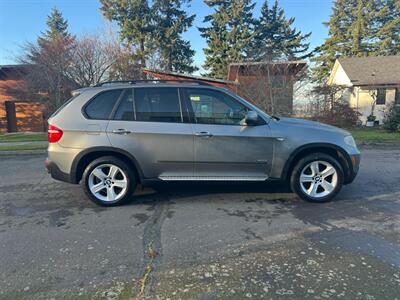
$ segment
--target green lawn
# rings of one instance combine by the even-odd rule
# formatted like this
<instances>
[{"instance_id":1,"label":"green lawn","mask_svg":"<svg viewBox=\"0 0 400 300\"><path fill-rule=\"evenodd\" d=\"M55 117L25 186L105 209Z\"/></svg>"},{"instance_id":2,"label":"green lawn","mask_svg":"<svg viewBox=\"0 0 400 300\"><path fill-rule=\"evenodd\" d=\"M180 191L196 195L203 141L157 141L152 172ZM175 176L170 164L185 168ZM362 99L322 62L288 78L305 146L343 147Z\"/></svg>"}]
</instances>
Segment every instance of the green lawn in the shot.
<instances>
[{"instance_id":1,"label":"green lawn","mask_svg":"<svg viewBox=\"0 0 400 300\"><path fill-rule=\"evenodd\" d=\"M400 141L400 132L392 133L379 128L354 128L350 129L346 129L350 132L351 132L357 143L372 142L377 142L396 141Z\"/></svg>"},{"instance_id":2,"label":"green lawn","mask_svg":"<svg viewBox=\"0 0 400 300\"><path fill-rule=\"evenodd\" d=\"M27 133L20 133L16 134L4 134L0 135L0 143L5 142L19 142L38 141L47 141L47 133L31 133L33 134Z\"/></svg>"},{"instance_id":3,"label":"green lawn","mask_svg":"<svg viewBox=\"0 0 400 300\"><path fill-rule=\"evenodd\" d=\"M25 144L7 145L1 145L0 143L0 151L17 151L36 150L40 150L47 149L47 144Z\"/></svg>"}]
</instances>

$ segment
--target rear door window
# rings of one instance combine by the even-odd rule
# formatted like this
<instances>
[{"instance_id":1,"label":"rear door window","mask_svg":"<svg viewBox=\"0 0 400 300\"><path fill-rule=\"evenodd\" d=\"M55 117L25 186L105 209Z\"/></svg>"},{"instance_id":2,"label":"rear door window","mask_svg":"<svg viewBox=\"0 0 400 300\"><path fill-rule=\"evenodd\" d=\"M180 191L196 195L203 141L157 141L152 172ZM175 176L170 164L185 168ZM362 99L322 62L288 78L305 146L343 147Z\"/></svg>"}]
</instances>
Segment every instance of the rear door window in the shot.
<instances>
[{"instance_id":1,"label":"rear door window","mask_svg":"<svg viewBox=\"0 0 400 300\"><path fill-rule=\"evenodd\" d=\"M134 104L136 119L136 121L163 122L182 122L182 117L181 106L177 88L134 88Z\"/></svg>"},{"instance_id":2,"label":"rear door window","mask_svg":"<svg viewBox=\"0 0 400 300\"><path fill-rule=\"evenodd\" d=\"M109 90L101 93L97 95L88 103L84 109L86 116L90 119L96 119L105 120L109 119L111 113L115 105L123 90L121 89L116 89L114 90Z\"/></svg>"}]
</instances>

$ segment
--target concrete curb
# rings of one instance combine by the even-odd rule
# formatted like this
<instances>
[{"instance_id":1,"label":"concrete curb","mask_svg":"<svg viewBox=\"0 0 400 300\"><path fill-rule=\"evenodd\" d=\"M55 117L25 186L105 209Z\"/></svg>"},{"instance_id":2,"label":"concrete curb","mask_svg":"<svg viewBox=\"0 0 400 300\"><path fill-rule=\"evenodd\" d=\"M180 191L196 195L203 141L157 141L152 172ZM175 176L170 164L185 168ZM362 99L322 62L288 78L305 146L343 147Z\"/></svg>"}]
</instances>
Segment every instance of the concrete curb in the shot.
<instances>
[{"instance_id":1,"label":"concrete curb","mask_svg":"<svg viewBox=\"0 0 400 300\"><path fill-rule=\"evenodd\" d=\"M48 149L40 149L38 150L27 150L9 151L0 151L0 157L5 156L19 156L36 155L46 154Z\"/></svg>"}]
</instances>

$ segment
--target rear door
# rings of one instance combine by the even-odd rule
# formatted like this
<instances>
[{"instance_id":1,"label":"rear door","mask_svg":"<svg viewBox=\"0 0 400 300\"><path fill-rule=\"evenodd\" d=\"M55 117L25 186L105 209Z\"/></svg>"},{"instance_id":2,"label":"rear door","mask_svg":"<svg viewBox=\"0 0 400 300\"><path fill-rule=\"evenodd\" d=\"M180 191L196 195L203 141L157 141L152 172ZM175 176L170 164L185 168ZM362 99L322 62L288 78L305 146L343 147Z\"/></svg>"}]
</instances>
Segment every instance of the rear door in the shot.
<instances>
[{"instance_id":1,"label":"rear door","mask_svg":"<svg viewBox=\"0 0 400 300\"><path fill-rule=\"evenodd\" d=\"M193 176L194 160L193 135L191 125L184 122L184 116L182 112L182 102L180 98L178 89L173 87L137 87L133 89L127 89L120 101L107 128L108 135L113 146L130 152L137 160L146 178L159 178L167 180L189 177Z\"/></svg>"},{"instance_id":2,"label":"rear door","mask_svg":"<svg viewBox=\"0 0 400 300\"><path fill-rule=\"evenodd\" d=\"M243 124L246 113L249 109L242 103L233 97L219 90L202 88L188 88L183 90L189 108L194 135L194 157L195 163L194 176L204 180L265 180L268 176L271 166L273 150L273 142L270 129L264 120L260 118L260 123L256 126L247 126Z\"/></svg>"}]
</instances>

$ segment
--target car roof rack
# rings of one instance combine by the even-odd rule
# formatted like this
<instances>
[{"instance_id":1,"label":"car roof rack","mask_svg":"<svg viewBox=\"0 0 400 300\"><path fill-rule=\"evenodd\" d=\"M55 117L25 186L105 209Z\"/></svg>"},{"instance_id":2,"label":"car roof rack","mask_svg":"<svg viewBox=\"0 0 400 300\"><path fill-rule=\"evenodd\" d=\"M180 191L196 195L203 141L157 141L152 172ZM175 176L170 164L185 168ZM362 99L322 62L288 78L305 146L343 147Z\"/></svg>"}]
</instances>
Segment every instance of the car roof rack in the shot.
<instances>
[{"instance_id":1,"label":"car roof rack","mask_svg":"<svg viewBox=\"0 0 400 300\"><path fill-rule=\"evenodd\" d=\"M185 80L170 80L150 79L147 79L143 80L125 80L107 81L96 84L94 87L100 87L105 85L120 84L130 84L147 83L145 82L152 83L188 83L201 85L206 86L212 86L212 85L203 81L197 80L189 80L191 79Z\"/></svg>"}]
</instances>

